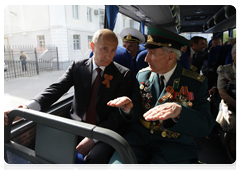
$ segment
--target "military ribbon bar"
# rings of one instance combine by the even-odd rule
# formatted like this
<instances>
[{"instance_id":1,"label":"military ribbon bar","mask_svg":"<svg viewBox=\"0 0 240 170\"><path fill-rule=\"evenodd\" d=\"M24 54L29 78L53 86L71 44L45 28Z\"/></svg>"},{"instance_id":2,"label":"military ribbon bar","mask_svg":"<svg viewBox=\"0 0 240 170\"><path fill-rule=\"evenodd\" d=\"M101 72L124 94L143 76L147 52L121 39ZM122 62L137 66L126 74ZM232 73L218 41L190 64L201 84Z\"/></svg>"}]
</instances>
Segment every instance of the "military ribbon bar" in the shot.
<instances>
[{"instance_id":1,"label":"military ribbon bar","mask_svg":"<svg viewBox=\"0 0 240 170\"><path fill-rule=\"evenodd\" d=\"M193 92L188 92L187 97L189 101L193 100L194 98Z\"/></svg>"},{"instance_id":2,"label":"military ribbon bar","mask_svg":"<svg viewBox=\"0 0 240 170\"><path fill-rule=\"evenodd\" d=\"M186 94L187 96L188 91L188 87L186 86L182 86L180 91L182 94Z\"/></svg>"},{"instance_id":3,"label":"military ribbon bar","mask_svg":"<svg viewBox=\"0 0 240 170\"><path fill-rule=\"evenodd\" d=\"M102 82L102 84L106 84L106 88L110 88L110 82L113 78L113 76L112 75L104 74L104 78L106 79Z\"/></svg>"}]
</instances>

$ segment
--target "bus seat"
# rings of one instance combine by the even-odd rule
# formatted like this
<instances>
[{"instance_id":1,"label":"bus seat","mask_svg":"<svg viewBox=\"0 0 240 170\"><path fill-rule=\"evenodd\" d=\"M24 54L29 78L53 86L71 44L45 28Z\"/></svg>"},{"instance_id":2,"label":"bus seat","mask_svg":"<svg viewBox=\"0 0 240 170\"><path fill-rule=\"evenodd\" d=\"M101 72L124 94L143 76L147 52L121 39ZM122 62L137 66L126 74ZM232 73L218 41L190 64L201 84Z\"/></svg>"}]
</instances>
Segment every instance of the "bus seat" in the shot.
<instances>
[{"instance_id":1,"label":"bus seat","mask_svg":"<svg viewBox=\"0 0 240 170\"><path fill-rule=\"evenodd\" d=\"M225 63L228 53L231 52L232 46L233 45L224 45L223 47L222 45L222 49L221 47L217 55L216 62L216 66L215 64L216 69L217 69L219 65L225 65Z\"/></svg>"},{"instance_id":2,"label":"bus seat","mask_svg":"<svg viewBox=\"0 0 240 170\"><path fill-rule=\"evenodd\" d=\"M217 56L218 52L220 49L221 48L224 46L215 46L217 47L212 47L209 53L208 60L208 67L212 65L214 63L215 63Z\"/></svg>"},{"instance_id":3,"label":"bus seat","mask_svg":"<svg viewBox=\"0 0 240 170\"><path fill-rule=\"evenodd\" d=\"M178 60L179 65L180 63L182 67L188 70L190 70L190 63L188 57L189 56L185 53L181 51L182 54L179 61Z\"/></svg>"},{"instance_id":4,"label":"bus seat","mask_svg":"<svg viewBox=\"0 0 240 170\"><path fill-rule=\"evenodd\" d=\"M233 63L231 51L230 51L227 56L225 63L225 65L227 65Z\"/></svg>"},{"instance_id":5,"label":"bus seat","mask_svg":"<svg viewBox=\"0 0 240 170\"><path fill-rule=\"evenodd\" d=\"M141 52L147 49L143 46L146 44L140 44L139 47L139 51L138 49L137 55Z\"/></svg>"},{"instance_id":6,"label":"bus seat","mask_svg":"<svg viewBox=\"0 0 240 170\"><path fill-rule=\"evenodd\" d=\"M141 51L137 56L136 61L136 73L139 73L137 72L143 68L148 67L148 63L144 61L146 56L148 52L147 50L145 50Z\"/></svg>"},{"instance_id":7,"label":"bus seat","mask_svg":"<svg viewBox=\"0 0 240 170\"><path fill-rule=\"evenodd\" d=\"M75 163L76 164L84 164L84 158L82 154L79 154L76 150Z\"/></svg>"}]
</instances>

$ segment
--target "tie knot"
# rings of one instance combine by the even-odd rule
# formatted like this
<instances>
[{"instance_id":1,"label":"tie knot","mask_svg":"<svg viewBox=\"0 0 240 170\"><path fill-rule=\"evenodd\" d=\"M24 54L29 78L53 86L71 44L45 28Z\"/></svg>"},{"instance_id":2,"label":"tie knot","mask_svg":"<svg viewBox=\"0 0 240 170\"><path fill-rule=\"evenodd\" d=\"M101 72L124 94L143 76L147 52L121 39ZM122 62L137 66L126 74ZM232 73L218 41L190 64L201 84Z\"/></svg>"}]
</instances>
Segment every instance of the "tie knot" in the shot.
<instances>
[{"instance_id":1,"label":"tie knot","mask_svg":"<svg viewBox=\"0 0 240 170\"><path fill-rule=\"evenodd\" d=\"M102 70L102 69L98 67L99 68L96 68L97 73L100 74Z\"/></svg>"},{"instance_id":2,"label":"tie knot","mask_svg":"<svg viewBox=\"0 0 240 170\"><path fill-rule=\"evenodd\" d=\"M166 79L165 78L164 75L161 75L160 78L162 80Z\"/></svg>"}]
</instances>

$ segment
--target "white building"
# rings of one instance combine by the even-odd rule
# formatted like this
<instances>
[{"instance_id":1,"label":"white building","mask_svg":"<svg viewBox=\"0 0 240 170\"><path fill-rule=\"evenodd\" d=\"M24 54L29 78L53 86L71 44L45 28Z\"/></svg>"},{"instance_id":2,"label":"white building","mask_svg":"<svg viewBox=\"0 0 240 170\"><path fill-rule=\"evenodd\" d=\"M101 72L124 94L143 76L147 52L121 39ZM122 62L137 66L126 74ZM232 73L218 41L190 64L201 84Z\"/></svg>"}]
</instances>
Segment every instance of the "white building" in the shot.
<instances>
[{"instance_id":1,"label":"white building","mask_svg":"<svg viewBox=\"0 0 240 170\"><path fill-rule=\"evenodd\" d=\"M47 45L54 45L58 48L58 52L60 67L64 69L68 67L71 61L78 59L83 59L88 58L91 51L90 44L93 34L99 29L103 28L105 8L105 5L88 5L90 6L82 5L10 5L5 8L4 13L4 45L16 46L23 45L30 45L36 47L41 47L47 50ZM118 14L118 17L114 32L118 35L124 27L133 27L139 30L140 23L134 21L125 16ZM123 45L121 40L119 37L119 45Z\"/></svg>"}]
</instances>

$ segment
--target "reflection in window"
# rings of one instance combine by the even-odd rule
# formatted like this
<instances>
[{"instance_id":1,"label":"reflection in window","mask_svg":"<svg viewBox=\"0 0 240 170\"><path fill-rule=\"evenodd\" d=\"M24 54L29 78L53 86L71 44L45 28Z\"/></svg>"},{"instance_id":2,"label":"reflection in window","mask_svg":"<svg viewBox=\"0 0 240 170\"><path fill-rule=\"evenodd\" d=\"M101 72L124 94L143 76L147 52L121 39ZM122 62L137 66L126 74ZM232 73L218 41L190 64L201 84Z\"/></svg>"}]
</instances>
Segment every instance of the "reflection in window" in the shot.
<instances>
[{"instance_id":1,"label":"reflection in window","mask_svg":"<svg viewBox=\"0 0 240 170\"><path fill-rule=\"evenodd\" d=\"M87 21L92 22L92 9L88 7L87 10Z\"/></svg>"},{"instance_id":2,"label":"reflection in window","mask_svg":"<svg viewBox=\"0 0 240 170\"><path fill-rule=\"evenodd\" d=\"M73 35L73 42L74 50L81 50L80 45L80 35Z\"/></svg>"},{"instance_id":3,"label":"reflection in window","mask_svg":"<svg viewBox=\"0 0 240 170\"><path fill-rule=\"evenodd\" d=\"M78 5L72 5L73 18L78 19L79 19L78 10Z\"/></svg>"},{"instance_id":4,"label":"reflection in window","mask_svg":"<svg viewBox=\"0 0 240 170\"><path fill-rule=\"evenodd\" d=\"M88 49L91 49L91 43L93 36L88 36Z\"/></svg>"}]
</instances>

